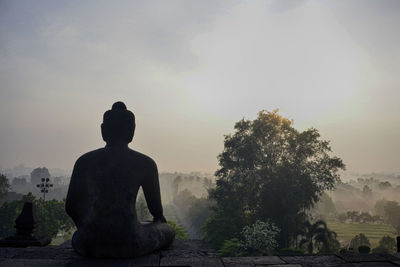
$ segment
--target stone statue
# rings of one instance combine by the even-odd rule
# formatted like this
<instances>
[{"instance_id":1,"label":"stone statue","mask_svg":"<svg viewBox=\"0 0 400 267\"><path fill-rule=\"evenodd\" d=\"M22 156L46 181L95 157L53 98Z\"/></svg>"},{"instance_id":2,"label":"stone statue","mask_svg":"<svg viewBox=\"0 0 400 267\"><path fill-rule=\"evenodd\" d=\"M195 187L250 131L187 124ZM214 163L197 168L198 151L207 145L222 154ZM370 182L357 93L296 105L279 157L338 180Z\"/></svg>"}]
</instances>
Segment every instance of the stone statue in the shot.
<instances>
[{"instance_id":1,"label":"stone statue","mask_svg":"<svg viewBox=\"0 0 400 267\"><path fill-rule=\"evenodd\" d=\"M173 228L167 224L163 214L161 202L158 173L156 164L150 157L130 149L128 145L132 140L135 128L135 118L133 113L127 109L123 102L115 102L111 109L104 113L101 129L103 139L106 143L105 147L86 153L76 161L70 183L66 203L66 211L76 224L77 230L72 237L72 246L80 254L84 256L102 258L130 258L139 256L167 246L173 242L175 235ZM152 223L140 223L137 218L135 207L137 194L140 187L142 187L149 210L154 219Z\"/></svg>"}]
</instances>

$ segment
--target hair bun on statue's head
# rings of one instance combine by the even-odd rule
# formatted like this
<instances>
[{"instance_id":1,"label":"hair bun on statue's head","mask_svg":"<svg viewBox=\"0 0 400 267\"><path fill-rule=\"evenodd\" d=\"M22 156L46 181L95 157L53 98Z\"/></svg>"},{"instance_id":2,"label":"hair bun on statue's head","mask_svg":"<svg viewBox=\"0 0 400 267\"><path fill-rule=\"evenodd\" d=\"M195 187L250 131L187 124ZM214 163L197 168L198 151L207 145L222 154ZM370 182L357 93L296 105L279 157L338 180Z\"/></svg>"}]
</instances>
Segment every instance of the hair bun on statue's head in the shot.
<instances>
[{"instance_id":1,"label":"hair bun on statue's head","mask_svg":"<svg viewBox=\"0 0 400 267\"><path fill-rule=\"evenodd\" d=\"M126 106L123 102L119 101L117 102L115 102L112 106L112 110L127 110Z\"/></svg>"},{"instance_id":2,"label":"hair bun on statue's head","mask_svg":"<svg viewBox=\"0 0 400 267\"><path fill-rule=\"evenodd\" d=\"M106 111L103 116L103 125L102 123L103 138L106 142L110 142L121 141L128 143L132 141L133 135L135 128L135 117L133 113L127 109L126 105L123 102L119 101L113 104L111 110Z\"/></svg>"}]
</instances>

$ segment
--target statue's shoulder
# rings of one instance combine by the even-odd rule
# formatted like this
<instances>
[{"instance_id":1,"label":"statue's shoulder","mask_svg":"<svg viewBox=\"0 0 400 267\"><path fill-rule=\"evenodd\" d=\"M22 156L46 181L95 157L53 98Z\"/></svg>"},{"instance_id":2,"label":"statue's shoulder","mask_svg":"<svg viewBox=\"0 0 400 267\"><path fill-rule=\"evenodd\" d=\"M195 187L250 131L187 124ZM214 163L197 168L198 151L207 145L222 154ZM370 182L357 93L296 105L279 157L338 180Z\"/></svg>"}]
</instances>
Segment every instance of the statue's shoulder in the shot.
<instances>
[{"instance_id":1,"label":"statue's shoulder","mask_svg":"<svg viewBox=\"0 0 400 267\"><path fill-rule=\"evenodd\" d=\"M137 151L130 149L129 148L129 153L133 160L138 161L142 162L140 163L148 167L155 167L156 169L156 164L154 160L151 157Z\"/></svg>"},{"instance_id":2,"label":"statue's shoulder","mask_svg":"<svg viewBox=\"0 0 400 267\"><path fill-rule=\"evenodd\" d=\"M90 161L97 158L103 154L104 154L104 148L100 148L86 153L82 155L77 159L76 163L82 163Z\"/></svg>"}]
</instances>

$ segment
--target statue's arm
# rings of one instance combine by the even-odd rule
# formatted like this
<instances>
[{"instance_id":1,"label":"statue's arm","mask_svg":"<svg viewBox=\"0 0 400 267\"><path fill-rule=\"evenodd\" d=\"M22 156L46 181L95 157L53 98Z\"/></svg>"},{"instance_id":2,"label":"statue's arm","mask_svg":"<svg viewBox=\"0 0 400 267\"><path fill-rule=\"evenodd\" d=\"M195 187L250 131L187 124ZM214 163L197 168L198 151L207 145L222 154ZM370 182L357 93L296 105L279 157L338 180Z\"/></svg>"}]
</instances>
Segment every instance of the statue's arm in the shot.
<instances>
[{"instance_id":1,"label":"statue's arm","mask_svg":"<svg viewBox=\"0 0 400 267\"><path fill-rule=\"evenodd\" d=\"M163 214L163 210L161 202L161 198L158 173L156 163L152 160L149 174L144 180L142 184L143 191L144 193L148 208L153 217L153 220L156 221L167 222Z\"/></svg>"},{"instance_id":2,"label":"statue's arm","mask_svg":"<svg viewBox=\"0 0 400 267\"><path fill-rule=\"evenodd\" d=\"M66 211L68 215L72 218L76 226L80 227L82 218L83 196L81 181L81 166L79 158L75 164L71 177L68 191L66 201Z\"/></svg>"}]
</instances>

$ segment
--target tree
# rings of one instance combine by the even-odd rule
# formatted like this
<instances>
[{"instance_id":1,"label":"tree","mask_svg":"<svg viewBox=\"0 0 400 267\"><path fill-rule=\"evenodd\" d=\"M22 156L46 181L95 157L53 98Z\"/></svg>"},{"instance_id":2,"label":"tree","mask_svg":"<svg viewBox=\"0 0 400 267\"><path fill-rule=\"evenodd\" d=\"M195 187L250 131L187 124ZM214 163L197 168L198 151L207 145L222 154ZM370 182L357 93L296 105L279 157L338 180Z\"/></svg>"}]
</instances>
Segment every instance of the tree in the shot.
<instances>
[{"instance_id":1,"label":"tree","mask_svg":"<svg viewBox=\"0 0 400 267\"><path fill-rule=\"evenodd\" d=\"M328 253L332 252L338 249L340 245L337 240L337 234L334 232L328 229L327 225L323 220L319 220L314 223L306 222L306 230L304 233L304 238L300 242L300 247L304 247L308 250L308 254L312 254L316 248L320 252Z\"/></svg>"},{"instance_id":2,"label":"tree","mask_svg":"<svg viewBox=\"0 0 400 267\"><path fill-rule=\"evenodd\" d=\"M385 211L384 208L388 201L384 198L383 199L379 199L381 200L376 201L375 205L374 209L375 207L375 213L380 216L384 216L385 215Z\"/></svg>"},{"instance_id":3,"label":"tree","mask_svg":"<svg viewBox=\"0 0 400 267\"><path fill-rule=\"evenodd\" d=\"M338 170L345 168L341 159L330 155L331 149L328 141L321 140L318 131L313 128L300 132L293 128L292 121L279 115L276 111L272 112L260 111L256 119L252 121L243 119L235 124L235 132L226 136L224 142L224 150L218 157L220 168L216 173L217 179L215 188L209 190L209 197L216 202L214 211L218 219L227 218L234 222L231 226L233 232L225 234L231 238L246 225L252 224L257 220L266 221L270 219L282 230L278 239L280 247L288 247L296 237L296 229L295 222L299 212L309 209L317 202L324 191L333 189L335 184L339 179ZM212 228L212 220L206 226Z\"/></svg>"},{"instance_id":4,"label":"tree","mask_svg":"<svg viewBox=\"0 0 400 267\"><path fill-rule=\"evenodd\" d=\"M379 242L379 246L373 249L372 253L392 253L396 252L396 240L393 238L389 236L383 236Z\"/></svg>"},{"instance_id":5,"label":"tree","mask_svg":"<svg viewBox=\"0 0 400 267\"><path fill-rule=\"evenodd\" d=\"M383 182L379 182L378 186L380 188L378 189L385 190L392 187L391 183L387 181Z\"/></svg>"},{"instance_id":6,"label":"tree","mask_svg":"<svg viewBox=\"0 0 400 267\"><path fill-rule=\"evenodd\" d=\"M332 199L328 194L324 193L323 193L320 198L320 199L316 205L315 209L322 215L324 216L328 216L331 214L332 214L336 213L336 209Z\"/></svg>"},{"instance_id":7,"label":"tree","mask_svg":"<svg viewBox=\"0 0 400 267\"><path fill-rule=\"evenodd\" d=\"M75 225L65 211L65 199L62 201L53 200L45 201L41 198L33 201L35 209L34 211L37 222L35 232L37 236L44 236L55 237L59 231L67 231L71 230Z\"/></svg>"},{"instance_id":8,"label":"tree","mask_svg":"<svg viewBox=\"0 0 400 267\"><path fill-rule=\"evenodd\" d=\"M337 215L337 219L338 219L340 223L345 223L345 222L347 219L347 214L343 212L344 213L340 213Z\"/></svg>"},{"instance_id":9,"label":"tree","mask_svg":"<svg viewBox=\"0 0 400 267\"><path fill-rule=\"evenodd\" d=\"M398 202L394 201L387 201L384 207L385 219L385 220L395 228L396 228L398 234L400 234L400 207Z\"/></svg>"},{"instance_id":10,"label":"tree","mask_svg":"<svg viewBox=\"0 0 400 267\"><path fill-rule=\"evenodd\" d=\"M0 201L5 197L10 189L10 185L8 180L6 176L2 174L0 174Z\"/></svg>"},{"instance_id":11,"label":"tree","mask_svg":"<svg viewBox=\"0 0 400 267\"><path fill-rule=\"evenodd\" d=\"M214 213L211 217L207 219L203 227L204 233L205 233L203 238L212 246L216 248L221 248L225 240L232 239L237 232L236 231L238 227L236 224L237 223L232 217L226 216L218 213Z\"/></svg>"},{"instance_id":12,"label":"tree","mask_svg":"<svg viewBox=\"0 0 400 267\"><path fill-rule=\"evenodd\" d=\"M353 248L353 250L355 253L359 253L359 247L364 246L372 247L371 246L369 239L362 233L358 234L360 235L357 235L350 241L349 248Z\"/></svg>"},{"instance_id":13,"label":"tree","mask_svg":"<svg viewBox=\"0 0 400 267\"><path fill-rule=\"evenodd\" d=\"M347 214L347 218L351 220L351 222L359 222L360 220L359 212L355 211L348 211Z\"/></svg>"},{"instance_id":14,"label":"tree","mask_svg":"<svg viewBox=\"0 0 400 267\"><path fill-rule=\"evenodd\" d=\"M365 198L369 198L371 197L373 193L371 188L367 185L364 185L363 190L363 195Z\"/></svg>"}]
</instances>

